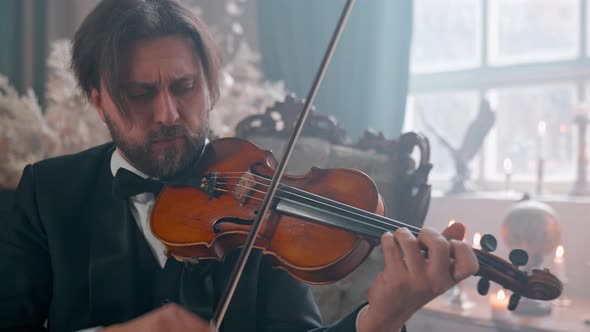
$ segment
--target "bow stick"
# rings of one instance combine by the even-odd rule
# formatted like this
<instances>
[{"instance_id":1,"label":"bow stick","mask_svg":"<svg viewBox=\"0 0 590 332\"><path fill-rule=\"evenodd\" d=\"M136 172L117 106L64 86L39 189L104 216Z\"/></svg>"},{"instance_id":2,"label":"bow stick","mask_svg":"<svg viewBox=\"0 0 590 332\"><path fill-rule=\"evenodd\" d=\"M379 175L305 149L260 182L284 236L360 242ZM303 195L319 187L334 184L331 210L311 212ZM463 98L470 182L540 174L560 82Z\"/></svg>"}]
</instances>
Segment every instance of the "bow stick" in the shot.
<instances>
[{"instance_id":1,"label":"bow stick","mask_svg":"<svg viewBox=\"0 0 590 332\"><path fill-rule=\"evenodd\" d=\"M291 135L284 149L284 151L268 189L261 204L260 211L257 215L253 223L245 244L235 265L227 285L211 320L210 325L211 331L218 331L246 264L248 258L252 250L254 243L262 224L263 217L267 214L279 183L283 176L288 161L308 115L320 85L339 39L350 14L353 5L356 0L348 0L342 12L327 49L306 100L302 111L294 127Z\"/></svg>"}]
</instances>

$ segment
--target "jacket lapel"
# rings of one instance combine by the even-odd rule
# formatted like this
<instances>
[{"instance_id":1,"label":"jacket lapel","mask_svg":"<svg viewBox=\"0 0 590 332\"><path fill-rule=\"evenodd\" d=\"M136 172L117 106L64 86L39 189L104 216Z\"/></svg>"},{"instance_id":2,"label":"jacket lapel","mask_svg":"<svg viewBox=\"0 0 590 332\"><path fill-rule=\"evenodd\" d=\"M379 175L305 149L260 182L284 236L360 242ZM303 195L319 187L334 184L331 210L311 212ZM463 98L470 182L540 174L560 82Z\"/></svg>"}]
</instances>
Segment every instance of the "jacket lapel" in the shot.
<instances>
[{"instance_id":1,"label":"jacket lapel","mask_svg":"<svg viewBox=\"0 0 590 332\"><path fill-rule=\"evenodd\" d=\"M113 150L109 148L109 152L102 165L96 189L90 199L91 204L88 212L90 233L89 274L89 302L91 318L94 324L101 325L124 321L134 317L136 313L135 286L133 282L135 275L135 264L133 260L133 251L134 235L132 227L136 227L129 210L127 201L116 198L112 195L112 185L113 177L110 170L110 158Z\"/></svg>"}]
</instances>

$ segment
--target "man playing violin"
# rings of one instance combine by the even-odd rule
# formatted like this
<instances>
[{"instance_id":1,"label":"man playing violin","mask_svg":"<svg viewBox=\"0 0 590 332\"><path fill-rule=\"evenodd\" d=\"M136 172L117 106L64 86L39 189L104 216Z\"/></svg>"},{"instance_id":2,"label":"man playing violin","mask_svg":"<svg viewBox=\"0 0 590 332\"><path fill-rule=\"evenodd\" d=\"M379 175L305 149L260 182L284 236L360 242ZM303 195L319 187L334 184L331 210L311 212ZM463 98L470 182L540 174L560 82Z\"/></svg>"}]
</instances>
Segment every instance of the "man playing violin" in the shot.
<instances>
[{"instance_id":1,"label":"man playing violin","mask_svg":"<svg viewBox=\"0 0 590 332\"><path fill-rule=\"evenodd\" d=\"M15 196L15 205L8 219L0 221L0 274L4 277L0 287L0 329L20 331L39 331L47 329L59 331L93 330L114 331L208 331L211 314L227 281L236 257L232 255L223 262L182 263L165 255L163 245L152 234L148 223L156 195L151 191L126 193L116 176L119 169L126 169L143 178L172 179L188 171L201 161L201 154L208 141L208 116L218 98L219 52L204 24L180 4L172 0L103 0L84 21L74 38L72 64L79 84L110 131L113 142L75 154L38 162L25 168ZM386 266L371 286L368 302L331 326L321 327L319 312L306 285L279 269L273 269L260 251L253 251L222 325L221 331L399 331L413 314L431 300L478 270L478 263L472 249L460 240L465 232L462 225L456 224L441 233L426 228L416 237L405 228L380 238Z\"/></svg>"}]
</instances>

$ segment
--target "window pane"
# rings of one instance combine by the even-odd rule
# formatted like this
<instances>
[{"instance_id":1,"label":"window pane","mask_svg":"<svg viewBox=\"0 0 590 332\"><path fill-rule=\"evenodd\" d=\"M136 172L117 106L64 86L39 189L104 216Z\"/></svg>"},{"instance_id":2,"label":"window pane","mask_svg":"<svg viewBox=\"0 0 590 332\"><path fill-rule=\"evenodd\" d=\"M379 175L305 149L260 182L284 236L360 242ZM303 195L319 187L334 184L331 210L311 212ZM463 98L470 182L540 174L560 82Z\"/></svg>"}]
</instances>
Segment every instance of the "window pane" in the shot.
<instances>
[{"instance_id":1,"label":"window pane","mask_svg":"<svg viewBox=\"0 0 590 332\"><path fill-rule=\"evenodd\" d=\"M477 91L460 91L462 92L422 94L417 94L412 97L409 105L408 120L406 129L423 133L429 138L431 149L431 161L434 166L432 172L433 178L438 179L450 180L455 173L455 167L449 151L435 136L432 129L445 139L457 150L460 146L467 127L477 113L479 103ZM472 179L476 176L477 168L471 163Z\"/></svg>"},{"instance_id":2,"label":"window pane","mask_svg":"<svg viewBox=\"0 0 590 332\"><path fill-rule=\"evenodd\" d=\"M489 2L490 18L490 64L507 64L527 62L565 60L577 57L579 50L579 4L579 0L495 0Z\"/></svg>"},{"instance_id":3,"label":"window pane","mask_svg":"<svg viewBox=\"0 0 590 332\"><path fill-rule=\"evenodd\" d=\"M411 68L412 72L428 72L475 67L480 65L481 16L482 0L414 0L414 18Z\"/></svg>"},{"instance_id":4,"label":"window pane","mask_svg":"<svg viewBox=\"0 0 590 332\"><path fill-rule=\"evenodd\" d=\"M575 97L575 85L561 85L509 88L490 91L496 96L498 102L496 123L497 137L495 155L493 159L495 174L497 176L503 173L503 159L508 158L512 159L514 177L524 179L535 179L539 154L543 154L545 161L545 179L572 179L574 175L574 129L572 122ZM543 139L538 136L538 125L542 120L545 124L545 134Z\"/></svg>"}]
</instances>

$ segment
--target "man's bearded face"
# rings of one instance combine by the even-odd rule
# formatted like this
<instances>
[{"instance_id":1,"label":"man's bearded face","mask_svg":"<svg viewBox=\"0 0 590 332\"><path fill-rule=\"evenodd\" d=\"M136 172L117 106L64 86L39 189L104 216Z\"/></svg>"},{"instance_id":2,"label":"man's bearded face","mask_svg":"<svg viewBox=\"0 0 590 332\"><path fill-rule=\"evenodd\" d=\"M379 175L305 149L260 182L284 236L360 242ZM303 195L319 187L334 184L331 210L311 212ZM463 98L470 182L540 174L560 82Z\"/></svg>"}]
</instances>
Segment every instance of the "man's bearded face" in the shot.
<instances>
[{"instance_id":1,"label":"man's bearded face","mask_svg":"<svg viewBox=\"0 0 590 332\"><path fill-rule=\"evenodd\" d=\"M97 104L94 91L92 99L104 121L107 125L114 141L126 159L139 170L153 177L162 178L170 177L192 166L198 159L209 133L209 123L208 118L209 106L207 88L198 55L190 39L180 35L170 35L147 40L136 41L129 46L124 56L126 72L124 73L125 99L126 109L131 116L132 120L120 111L111 98L103 82Z\"/></svg>"}]
</instances>

